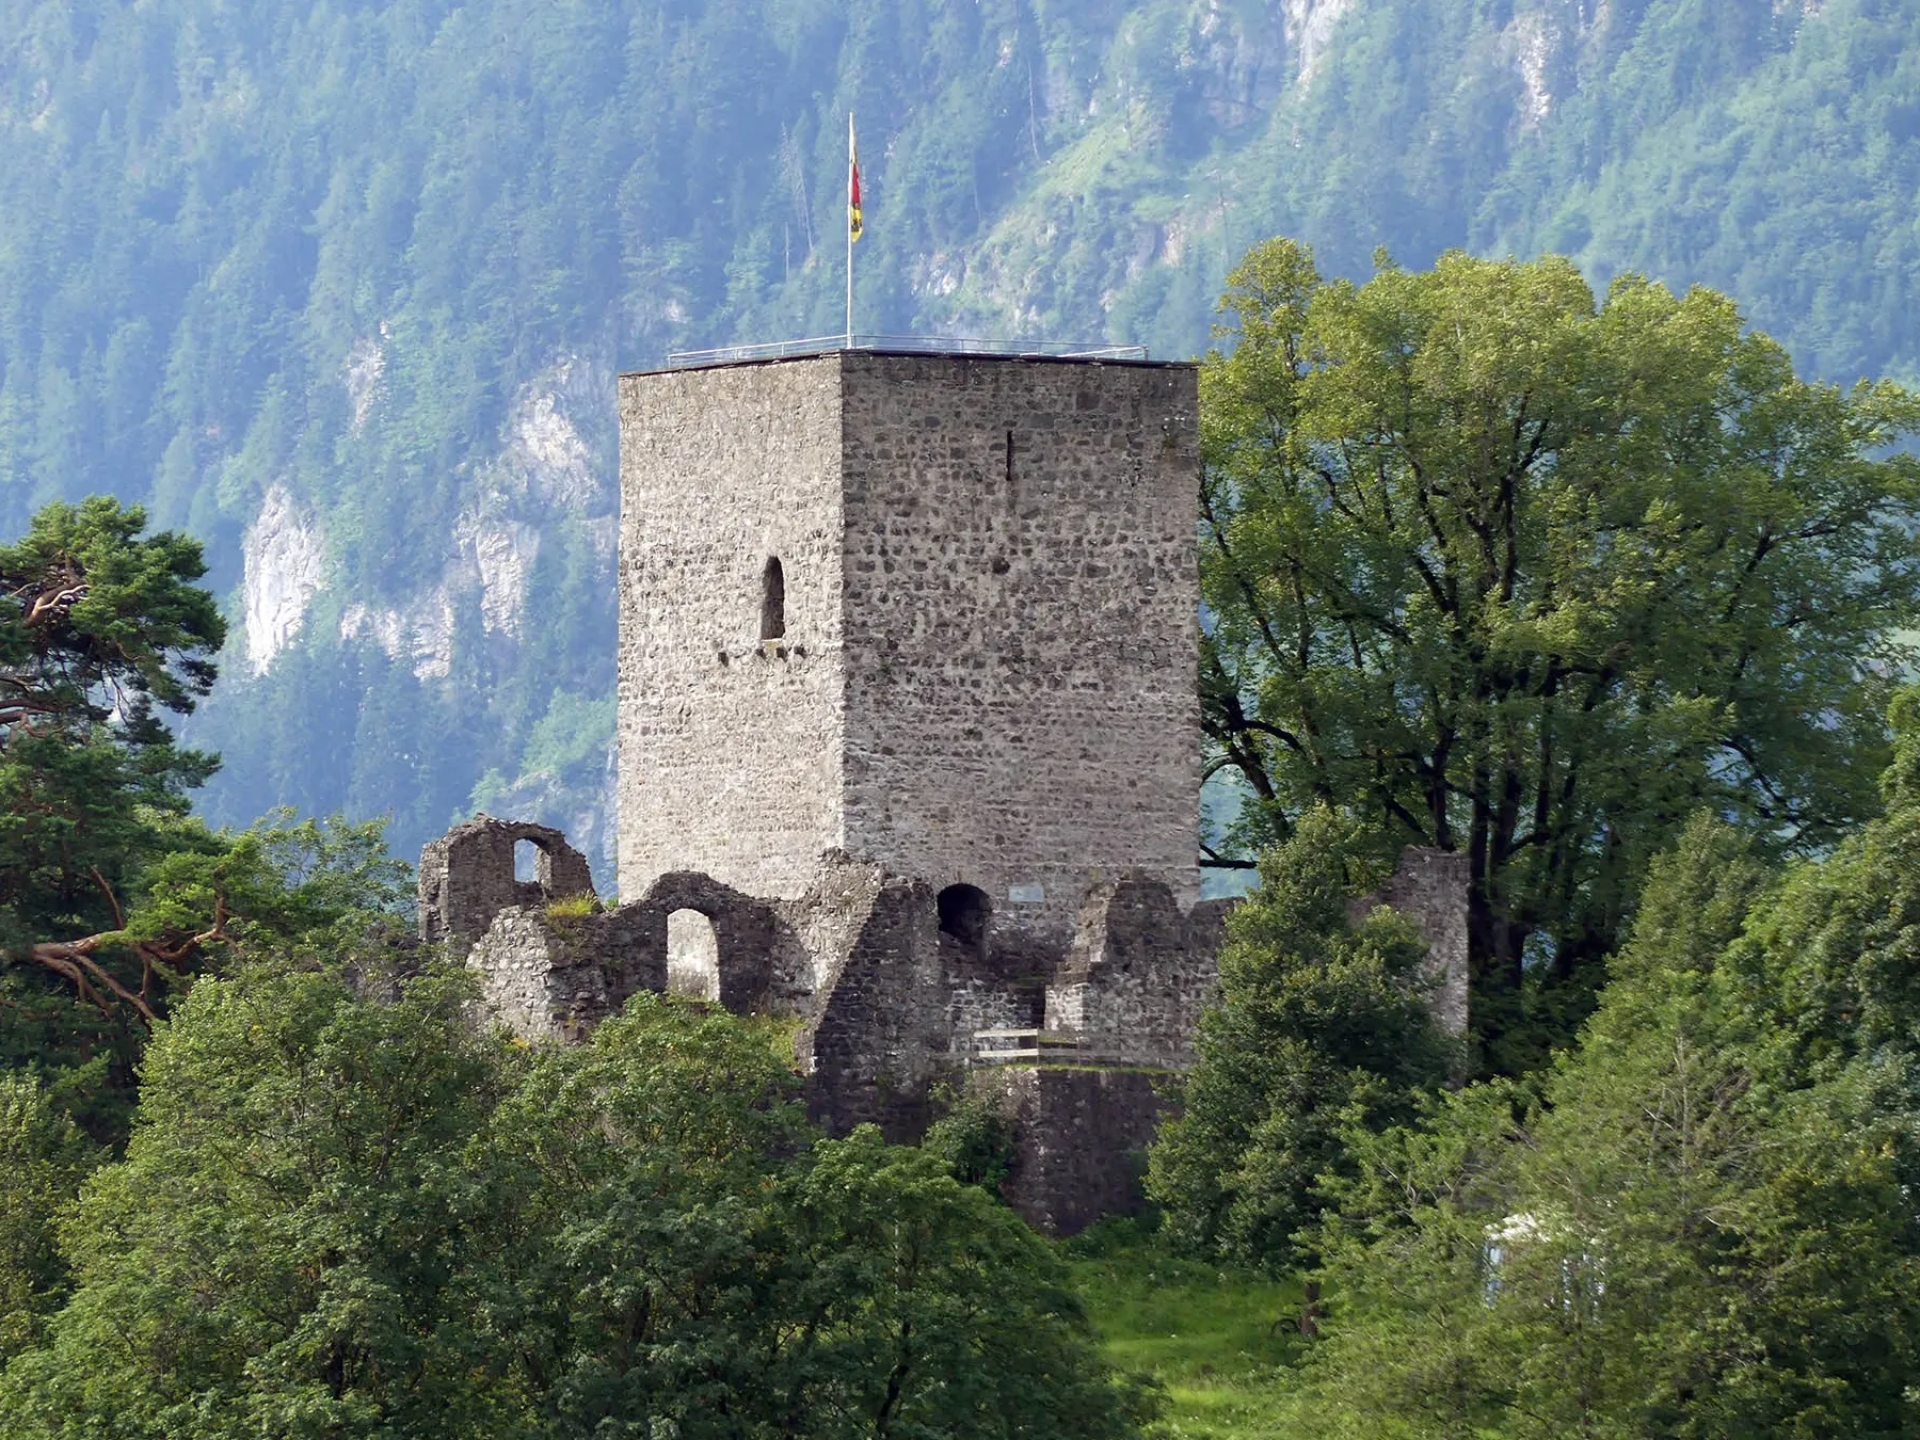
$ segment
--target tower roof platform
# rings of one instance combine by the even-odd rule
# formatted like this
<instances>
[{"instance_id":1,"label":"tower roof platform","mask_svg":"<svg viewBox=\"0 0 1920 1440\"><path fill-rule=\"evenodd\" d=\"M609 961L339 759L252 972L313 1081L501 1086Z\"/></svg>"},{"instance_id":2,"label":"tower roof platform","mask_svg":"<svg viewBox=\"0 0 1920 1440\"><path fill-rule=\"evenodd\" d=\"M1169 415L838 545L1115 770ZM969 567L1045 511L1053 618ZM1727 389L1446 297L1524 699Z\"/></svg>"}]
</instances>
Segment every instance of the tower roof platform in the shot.
<instances>
[{"instance_id":1,"label":"tower roof platform","mask_svg":"<svg viewBox=\"0 0 1920 1440\"><path fill-rule=\"evenodd\" d=\"M943 356L1063 361L1092 361L1141 365L1184 365L1192 362L1153 362L1145 345L1110 345L1103 342L1060 342L1037 340L996 340L940 336L912 336L855 334L805 338L786 341L671 352L665 366L636 373L761 363L847 351L890 356Z\"/></svg>"}]
</instances>

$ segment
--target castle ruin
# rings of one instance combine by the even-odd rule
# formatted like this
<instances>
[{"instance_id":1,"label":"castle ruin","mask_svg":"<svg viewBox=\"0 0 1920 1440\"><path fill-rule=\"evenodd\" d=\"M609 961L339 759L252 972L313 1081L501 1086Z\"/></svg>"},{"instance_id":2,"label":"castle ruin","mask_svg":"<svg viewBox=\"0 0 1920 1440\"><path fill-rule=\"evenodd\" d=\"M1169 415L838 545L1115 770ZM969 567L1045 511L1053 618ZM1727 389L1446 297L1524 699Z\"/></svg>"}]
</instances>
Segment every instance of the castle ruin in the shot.
<instances>
[{"instance_id":1,"label":"castle ruin","mask_svg":"<svg viewBox=\"0 0 1920 1440\"><path fill-rule=\"evenodd\" d=\"M584 859L556 831L479 817L426 848L420 871L422 933L466 953L495 1017L528 1038L579 1040L637 990L683 990L739 1012L792 1016L812 1112L833 1133L870 1121L898 1140L919 1137L943 1088L970 1085L1001 1096L1021 1134L1011 1197L1037 1224L1068 1232L1129 1203L1168 1079L1191 1064L1194 1027L1213 986L1226 902L1198 899L1197 375L1191 364L845 350L820 355L626 375L620 379L619 905L599 906ZM1443 886L1421 919L1464 1016L1464 897ZM525 841L540 855L535 880L515 879L513 848Z\"/></svg>"}]
</instances>

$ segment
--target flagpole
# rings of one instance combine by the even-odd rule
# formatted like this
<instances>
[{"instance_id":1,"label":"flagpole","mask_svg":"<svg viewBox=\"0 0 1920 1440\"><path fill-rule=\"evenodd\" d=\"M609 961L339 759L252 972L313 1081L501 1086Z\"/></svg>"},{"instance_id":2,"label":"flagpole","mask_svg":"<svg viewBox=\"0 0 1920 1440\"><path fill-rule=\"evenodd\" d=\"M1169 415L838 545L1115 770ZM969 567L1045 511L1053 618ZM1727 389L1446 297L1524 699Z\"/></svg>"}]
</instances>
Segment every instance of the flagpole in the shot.
<instances>
[{"instance_id":1,"label":"flagpole","mask_svg":"<svg viewBox=\"0 0 1920 1440\"><path fill-rule=\"evenodd\" d=\"M853 250L854 240L850 216L847 224L846 265L846 329L845 348L852 349L853 327ZM849 114L849 158L848 191L850 197L855 170L855 151L854 118L850 109Z\"/></svg>"}]
</instances>

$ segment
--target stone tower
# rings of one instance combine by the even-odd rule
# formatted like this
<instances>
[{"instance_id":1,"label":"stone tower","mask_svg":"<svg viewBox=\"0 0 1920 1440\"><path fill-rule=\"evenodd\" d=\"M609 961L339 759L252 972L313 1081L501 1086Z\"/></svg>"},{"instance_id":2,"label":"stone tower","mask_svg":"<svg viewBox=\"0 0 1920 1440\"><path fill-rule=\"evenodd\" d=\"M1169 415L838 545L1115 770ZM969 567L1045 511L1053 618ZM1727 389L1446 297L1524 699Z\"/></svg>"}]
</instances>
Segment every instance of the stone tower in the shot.
<instances>
[{"instance_id":1,"label":"stone tower","mask_svg":"<svg viewBox=\"0 0 1920 1440\"><path fill-rule=\"evenodd\" d=\"M619 891L637 897L663 875L696 870L750 894L787 900L804 892L832 849L942 889L942 924L983 926L1002 936L1064 937L1091 884L1127 874L1165 882L1183 907L1197 899L1197 373L1187 364L859 351L626 375L620 381Z\"/></svg>"}]
</instances>

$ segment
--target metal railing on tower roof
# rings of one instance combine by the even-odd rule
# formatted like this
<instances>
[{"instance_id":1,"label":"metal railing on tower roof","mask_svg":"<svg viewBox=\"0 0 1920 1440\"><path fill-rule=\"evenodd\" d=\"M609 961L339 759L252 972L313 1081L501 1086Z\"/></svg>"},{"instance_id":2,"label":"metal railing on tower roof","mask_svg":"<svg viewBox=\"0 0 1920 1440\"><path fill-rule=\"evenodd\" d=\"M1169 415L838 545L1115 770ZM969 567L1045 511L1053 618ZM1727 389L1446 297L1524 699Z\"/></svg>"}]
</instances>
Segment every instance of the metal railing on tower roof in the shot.
<instances>
[{"instance_id":1,"label":"metal railing on tower roof","mask_svg":"<svg viewBox=\"0 0 1920 1440\"><path fill-rule=\"evenodd\" d=\"M1147 361L1147 347L1023 340L989 340L940 336L852 335L841 334L786 341L670 353L666 362L670 369L815 355L844 350L1063 359Z\"/></svg>"}]
</instances>

